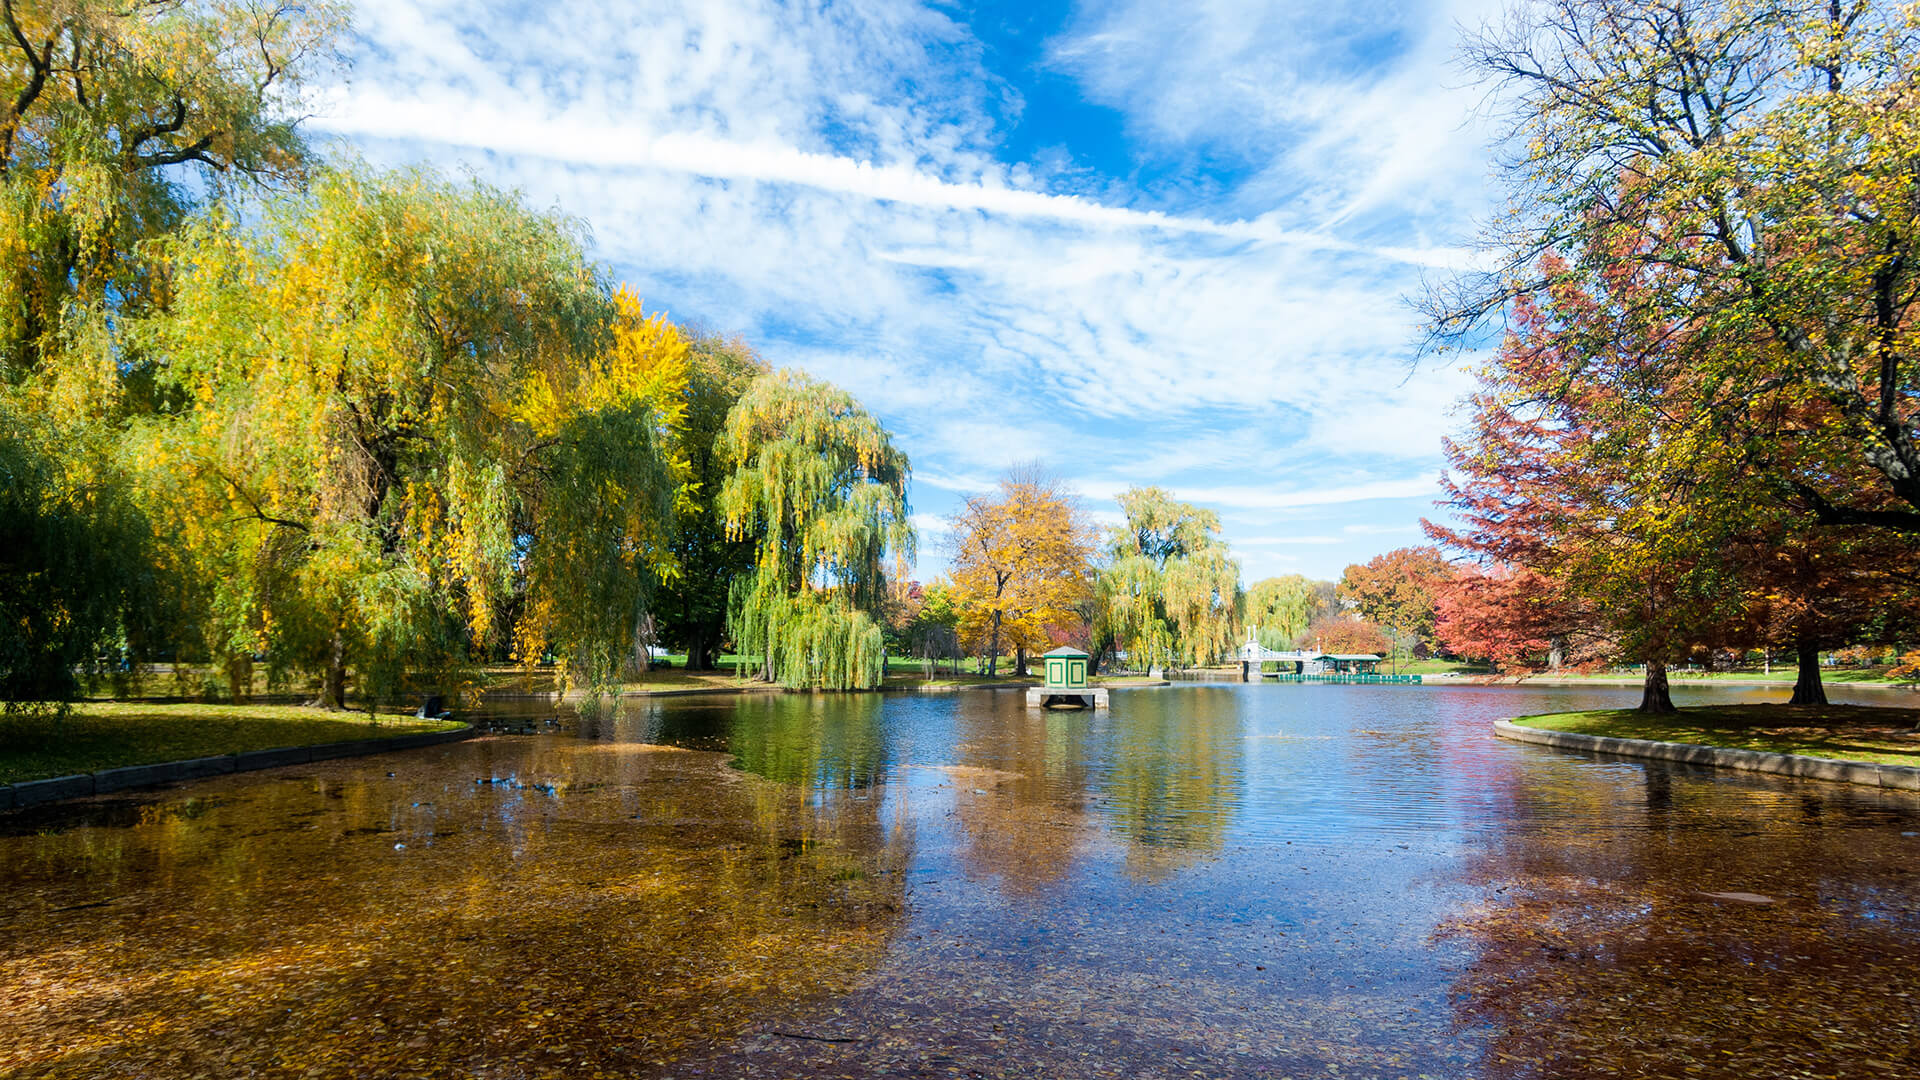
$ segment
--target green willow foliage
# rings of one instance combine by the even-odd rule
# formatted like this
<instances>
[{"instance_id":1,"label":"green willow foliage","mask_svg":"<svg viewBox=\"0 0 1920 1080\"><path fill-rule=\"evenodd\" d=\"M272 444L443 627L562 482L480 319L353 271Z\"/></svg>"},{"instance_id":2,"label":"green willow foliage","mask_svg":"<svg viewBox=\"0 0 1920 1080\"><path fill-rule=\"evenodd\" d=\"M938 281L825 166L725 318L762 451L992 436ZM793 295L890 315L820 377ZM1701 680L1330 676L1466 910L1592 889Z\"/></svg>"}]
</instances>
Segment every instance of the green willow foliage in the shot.
<instances>
[{"instance_id":1,"label":"green willow foliage","mask_svg":"<svg viewBox=\"0 0 1920 1080\"><path fill-rule=\"evenodd\" d=\"M163 249L175 292L168 312L141 328L147 349L164 360L161 379L190 409L150 425L151 463L184 546L200 553L213 616L208 641L217 657L263 652L277 664L326 672L322 700L341 705L350 665L369 699L396 694L405 673L428 673L444 685L476 652L505 647L508 608L525 604L558 626L555 651L580 658L585 676L605 678L613 657L631 646L641 598L638 560L666 510L672 487L655 446L656 420L641 402L578 392L607 348L613 311L607 287L584 257L584 229L572 220L528 210L513 195L418 174L339 173L326 174L307 196L268 201L248 228L217 212L193 223Z\"/></svg>"},{"instance_id":2,"label":"green willow foliage","mask_svg":"<svg viewBox=\"0 0 1920 1080\"><path fill-rule=\"evenodd\" d=\"M915 542L905 501L910 465L881 424L844 391L800 373L784 370L757 378L730 412L718 447L733 469L717 499L730 535L758 537L753 570L733 581L728 621L739 651L760 657L763 675L786 686L849 689L876 686L882 677L883 631L874 614L885 599L885 567L890 558L911 559Z\"/></svg>"},{"instance_id":3,"label":"green willow foliage","mask_svg":"<svg viewBox=\"0 0 1920 1080\"><path fill-rule=\"evenodd\" d=\"M1293 648L1293 643L1324 610L1320 584L1301 575L1294 574L1264 579L1252 585L1247 591L1244 622L1257 636L1259 643L1268 649L1285 650Z\"/></svg>"},{"instance_id":4,"label":"green willow foliage","mask_svg":"<svg viewBox=\"0 0 1920 1080\"><path fill-rule=\"evenodd\" d=\"M730 411L754 379L769 372L768 366L743 342L708 335L689 341L685 415L674 436L685 458L692 491L676 506L670 545L680 572L657 588L652 608L662 639L685 647L689 669L711 669L726 635L730 585L734 578L751 570L755 560L755 543L751 537L731 538L715 502L731 469L718 447Z\"/></svg>"},{"instance_id":5,"label":"green willow foliage","mask_svg":"<svg viewBox=\"0 0 1920 1080\"><path fill-rule=\"evenodd\" d=\"M1237 610L1240 604L1239 567L1220 538L1220 522L1214 512L1172 499L1166 491L1152 487L1130 489L1118 497L1127 523L1114 529L1109 542L1108 563L1096 583L1096 603L1102 629L1137 664L1173 663L1190 667L1209 663L1232 649Z\"/></svg>"},{"instance_id":6,"label":"green willow foliage","mask_svg":"<svg viewBox=\"0 0 1920 1080\"><path fill-rule=\"evenodd\" d=\"M597 687L616 679L625 660L635 654L637 633L650 606L659 535L672 513L673 482L658 446L657 416L645 401L627 401L572 417L560 429L555 447L547 454L547 475L533 503L538 521L526 572L533 594L548 598L541 611L549 622L544 631L576 683Z\"/></svg>"},{"instance_id":7,"label":"green willow foliage","mask_svg":"<svg viewBox=\"0 0 1920 1080\"><path fill-rule=\"evenodd\" d=\"M109 467L90 447L77 450L69 435L16 412L0 400L0 701L8 712L61 707L81 690L79 676L99 669L107 651L117 652L142 630L143 603L163 587L152 575L151 529Z\"/></svg>"},{"instance_id":8,"label":"green willow foliage","mask_svg":"<svg viewBox=\"0 0 1920 1080\"><path fill-rule=\"evenodd\" d=\"M0 368L10 376L39 375L55 392L53 403L83 410L112 383L111 322L164 302L164 283L135 253L141 242L170 232L191 212L194 189L219 191L241 178L273 183L296 181L309 166L309 150L295 130L303 81L326 62L344 20L339 5L326 2L155 0L133 5L101 0L6 0L6 33L0 34Z\"/></svg>"}]
</instances>

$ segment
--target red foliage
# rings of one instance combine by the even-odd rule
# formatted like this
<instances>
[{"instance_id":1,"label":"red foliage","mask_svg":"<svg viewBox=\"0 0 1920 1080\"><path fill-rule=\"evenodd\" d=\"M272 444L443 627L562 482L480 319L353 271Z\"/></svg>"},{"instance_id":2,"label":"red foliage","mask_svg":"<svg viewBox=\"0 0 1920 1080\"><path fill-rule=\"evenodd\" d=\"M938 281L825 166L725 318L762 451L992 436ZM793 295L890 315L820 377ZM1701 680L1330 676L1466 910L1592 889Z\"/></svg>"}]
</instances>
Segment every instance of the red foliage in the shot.
<instances>
[{"instance_id":1,"label":"red foliage","mask_svg":"<svg viewBox=\"0 0 1920 1080\"><path fill-rule=\"evenodd\" d=\"M1448 587L1446 640L1517 666L1545 659L1546 644L1558 638L1591 652L1605 646L1626 659L1665 663L1685 657L1696 645L1721 641L1733 596L1724 590L1729 549L1719 534L1728 524L1708 507L1675 495L1674 478L1654 451L1673 418L1642 407L1633 398L1647 358L1682 346L1683 331L1641 323L1632 281L1614 280L1598 295L1563 277L1550 295L1516 301L1511 330L1471 401L1470 427L1460 440L1445 443L1450 470L1441 482L1458 527L1426 523L1430 536L1491 570ZM1560 276L1566 265L1548 258L1542 273Z\"/></svg>"},{"instance_id":2,"label":"red foliage","mask_svg":"<svg viewBox=\"0 0 1920 1080\"><path fill-rule=\"evenodd\" d=\"M1453 656L1490 661L1503 670L1539 670L1558 665L1585 667L1606 661L1611 643L1593 633L1592 620L1547 577L1530 569L1496 565L1490 570L1463 566L1454 576L1436 587L1437 614L1436 635L1443 648Z\"/></svg>"},{"instance_id":3,"label":"red foliage","mask_svg":"<svg viewBox=\"0 0 1920 1080\"><path fill-rule=\"evenodd\" d=\"M1368 653L1385 656L1390 650L1390 641L1387 634L1380 626L1365 619L1344 615L1331 615L1315 619L1296 640L1296 646L1337 654L1355 654Z\"/></svg>"},{"instance_id":4,"label":"red foliage","mask_svg":"<svg viewBox=\"0 0 1920 1080\"><path fill-rule=\"evenodd\" d=\"M1391 630L1417 636L1423 644L1433 641L1436 612L1435 590L1453 577L1453 569L1436 547L1430 546L1403 547L1374 557L1365 564L1348 565L1339 584L1337 597L1357 609L1364 618Z\"/></svg>"}]
</instances>

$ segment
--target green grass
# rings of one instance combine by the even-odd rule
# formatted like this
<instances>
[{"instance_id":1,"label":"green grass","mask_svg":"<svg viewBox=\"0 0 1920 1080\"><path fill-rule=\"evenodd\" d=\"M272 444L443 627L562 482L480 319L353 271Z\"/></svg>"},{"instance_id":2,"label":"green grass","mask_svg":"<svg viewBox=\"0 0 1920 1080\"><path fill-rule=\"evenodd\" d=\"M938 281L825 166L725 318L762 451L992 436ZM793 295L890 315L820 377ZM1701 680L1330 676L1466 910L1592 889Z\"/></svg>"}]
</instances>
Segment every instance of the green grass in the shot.
<instances>
[{"instance_id":1,"label":"green grass","mask_svg":"<svg viewBox=\"0 0 1920 1080\"><path fill-rule=\"evenodd\" d=\"M1920 721L1920 708L1893 708L1846 705L1804 706L1764 704L1688 707L1671 716L1652 716L1629 710L1606 710L1549 714L1519 718L1513 722L1523 726L1600 736L1700 744L1740 749L1902 765L1920 765L1920 734L1909 733Z\"/></svg>"},{"instance_id":2,"label":"green grass","mask_svg":"<svg viewBox=\"0 0 1920 1080\"><path fill-rule=\"evenodd\" d=\"M300 706L81 702L64 718L24 715L0 716L0 784L20 781L255 750L395 736L457 727L451 722L415 720L410 714L388 714L371 723L365 713L331 713Z\"/></svg>"},{"instance_id":3,"label":"green grass","mask_svg":"<svg viewBox=\"0 0 1920 1080\"><path fill-rule=\"evenodd\" d=\"M951 675L943 668L937 670L931 679L926 678L923 666L905 670L895 668L890 665L888 674L882 685L882 689L895 689L925 687L941 687L994 686L1017 682L1038 684L1039 678L1031 675L1022 680L1006 670L995 676L969 674Z\"/></svg>"},{"instance_id":4,"label":"green grass","mask_svg":"<svg viewBox=\"0 0 1920 1080\"><path fill-rule=\"evenodd\" d=\"M1758 668L1732 671L1716 671L1669 669L1670 682L1765 682L1791 686L1796 680L1797 672L1791 664L1775 665L1770 672ZM1897 685L1906 685L1885 675L1888 668L1822 668L1821 675L1823 683ZM1644 678L1639 671L1608 670L1589 673L1566 670L1559 672L1541 672L1528 677L1537 680L1547 679L1639 684Z\"/></svg>"},{"instance_id":5,"label":"green grass","mask_svg":"<svg viewBox=\"0 0 1920 1080\"><path fill-rule=\"evenodd\" d=\"M1426 660L1401 660L1395 672L1390 664L1383 662L1379 669L1381 673L1432 675L1452 674L1457 675L1485 675L1492 674L1492 669L1486 665L1434 659Z\"/></svg>"}]
</instances>

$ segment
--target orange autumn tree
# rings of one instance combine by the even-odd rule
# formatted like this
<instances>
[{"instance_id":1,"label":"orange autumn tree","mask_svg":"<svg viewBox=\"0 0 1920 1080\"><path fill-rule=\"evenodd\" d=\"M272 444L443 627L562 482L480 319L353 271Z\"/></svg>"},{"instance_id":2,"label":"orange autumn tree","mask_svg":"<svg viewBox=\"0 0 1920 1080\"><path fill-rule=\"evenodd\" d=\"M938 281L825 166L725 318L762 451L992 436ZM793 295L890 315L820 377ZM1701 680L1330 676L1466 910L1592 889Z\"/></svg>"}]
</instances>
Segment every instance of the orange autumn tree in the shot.
<instances>
[{"instance_id":1,"label":"orange autumn tree","mask_svg":"<svg viewBox=\"0 0 1920 1080\"><path fill-rule=\"evenodd\" d=\"M1376 656L1387 653L1392 646L1387 632L1380 626L1365 619L1346 614L1328 614L1315 619L1296 637L1294 645L1299 648L1334 654L1353 655L1371 654Z\"/></svg>"},{"instance_id":2,"label":"orange autumn tree","mask_svg":"<svg viewBox=\"0 0 1920 1080\"><path fill-rule=\"evenodd\" d=\"M1556 581L1535 570L1495 562L1490 565L1464 565L1436 588L1436 639L1446 651L1457 657L1491 662L1499 671L1516 674L1567 667L1593 668L1613 658L1613 642L1590 610Z\"/></svg>"},{"instance_id":3,"label":"orange autumn tree","mask_svg":"<svg viewBox=\"0 0 1920 1080\"><path fill-rule=\"evenodd\" d=\"M1744 476L1823 525L1855 525L1920 537L1920 319L1920 102L1913 43L1920 32L1920 8L1887 0L1549 0L1522 6L1466 35L1463 59L1489 85L1491 106L1506 119L1501 156L1508 206L1480 237L1495 272L1464 274L1430 293L1426 305L1435 342L1478 349L1523 296L1542 303L1569 274L1595 287L1630 279L1641 287L1631 301L1644 324L1690 328L1689 339L1636 350L1626 365L1602 350L1573 350L1560 381L1607 382L1671 431L1675 422L1714 424L1713 439Z\"/></svg>"},{"instance_id":4,"label":"orange autumn tree","mask_svg":"<svg viewBox=\"0 0 1920 1080\"><path fill-rule=\"evenodd\" d=\"M1454 574L1452 568L1438 549L1429 545L1405 547L1377 556L1365 563L1348 565L1338 586L1337 598L1386 631L1395 660L1403 649L1408 651L1433 642L1436 613L1436 590Z\"/></svg>"},{"instance_id":5,"label":"orange autumn tree","mask_svg":"<svg viewBox=\"0 0 1920 1080\"><path fill-rule=\"evenodd\" d=\"M997 673L997 660L1005 646L1014 649L1016 674L1025 674L1027 652L1051 646L1048 628L1075 623L1092 592L1091 566L1096 536L1076 495L1055 477L1035 466L1011 469L993 496L970 496L951 519L955 548L951 582L960 613L959 632L963 640L978 643L987 658L989 676Z\"/></svg>"},{"instance_id":6,"label":"orange autumn tree","mask_svg":"<svg viewBox=\"0 0 1920 1080\"><path fill-rule=\"evenodd\" d=\"M1641 712L1672 713L1665 667L1737 634L1742 611L1740 550L1731 541L1743 523L1703 493L1697 464L1717 451L1714 430L1699 413L1651 410L1620 388L1646 371L1642 357L1685 344L1685 329L1646 320L1637 301L1650 285L1623 275L1594 288L1572 278L1564 261L1546 259L1541 272L1557 284L1537 301L1525 296L1515 304L1514 327L1479 375L1482 388L1469 399L1470 429L1444 444L1450 473L1441 480L1454 525L1427 524L1429 536L1486 568L1524 569L1548 579L1541 588L1585 621L1584 635L1609 641L1614 657L1646 665ZM1456 621L1474 609L1456 608L1454 633L1474 634ZM1482 609L1509 617L1511 608Z\"/></svg>"}]
</instances>

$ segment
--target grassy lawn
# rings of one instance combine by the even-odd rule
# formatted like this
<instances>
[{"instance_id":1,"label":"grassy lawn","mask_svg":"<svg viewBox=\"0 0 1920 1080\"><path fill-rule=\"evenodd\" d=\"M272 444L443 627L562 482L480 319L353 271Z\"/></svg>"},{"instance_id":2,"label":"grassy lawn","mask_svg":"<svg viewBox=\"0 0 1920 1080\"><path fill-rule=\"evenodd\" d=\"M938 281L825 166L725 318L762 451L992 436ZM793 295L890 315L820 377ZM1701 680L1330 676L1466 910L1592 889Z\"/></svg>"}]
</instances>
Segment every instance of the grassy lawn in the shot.
<instances>
[{"instance_id":1,"label":"grassy lawn","mask_svg":"<svg viewBox=\"0 0 1920 1080\"><path fill-rule=\"evenodd\" d=\"M1607 710L1550 714L1519 718L1516 725L1599 736L1702 744L1730 748L1892 764L1920 766L1920 735L1908 731L1920 722L1920 708L1888 708L1845 705L1799 706L1766 704L1682 708L1677 715L1662 717L1642 715L1631 710Z\"/></svg>"},{"instance_id":2,"label":"grassy lawn","mask_svg":"<svg viewBox=\"0 0 1920 1080\"><path fill-rule=\"evenodd\" d=\"M1004 671L995 676L968 674L953 675L943 669L937 670L931 679L925 677L924 668L916 667L909 670L901 670L890 665L888 674L882 685L882 689L898 689L922 687L961 687L986 685L991 686L1019 682L1038 684L1040 680L1033 675L1023 679L1018 678L1009 671Z\"/></svg>"},{"instance_id":3,"label":"grassy lawn","mask_svg":"<svg viewBox=\"0 0 1920 1080\"><path fill-rule=\"evenodd\" d=\"M366 713L330 713L301 706L82 702L63 720L31 716L0 716L0 783L4 783L255 750L393 736L458 727L450 722L415 720L411 714L395 713L370 723Z\"/></svg>"},{"instance_id":4,"label":"grassy lawn","mask_svg":"<svg viewBox=\"0 0 1920 1080\"><path fill-rule=\"evenodd\" d=\"M1796 671L1791 664L1774 666L1770 672L1758 668L1732 671L1716 671L1669 669L1670 682L1757 682L1778 683L1789 688L1796 680ZM1859 684L1906 685L1885 675L1888 668L1823 668L1821 673L1823 684ZM1639 684L1644 678L1639 671L1610 670L1587 673L1569 670L1552 673L1539 673L1526 677L1532 680L1558 680Z\"/></svg>"},{"instance_id":5,"label":"grassy lawn","mask_svg":"<svg viewBox=\"0 0 1920 1080\"><path fill-rule=\"evenodd\" d=\"M1427 660L1402 660L1397 667L1397 674L1442 675L1487 675L1492 673L1492 669L1486 665L1434 659ZM1383 663L1380 668L1381 673L1389 673L1392 667L1388 664Z\"/></svg>"}]
</instances>

